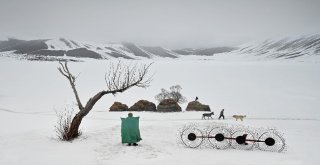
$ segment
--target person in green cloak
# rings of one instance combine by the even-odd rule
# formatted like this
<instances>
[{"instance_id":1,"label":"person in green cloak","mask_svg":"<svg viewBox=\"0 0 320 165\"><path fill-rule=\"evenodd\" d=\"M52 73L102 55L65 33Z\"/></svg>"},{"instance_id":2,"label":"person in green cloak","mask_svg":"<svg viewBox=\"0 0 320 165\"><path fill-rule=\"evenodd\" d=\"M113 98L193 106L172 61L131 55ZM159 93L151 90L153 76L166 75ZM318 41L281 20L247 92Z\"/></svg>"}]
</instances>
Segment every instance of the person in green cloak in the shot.
<instances>
[{"instance_id":1,"label":"person in green cloak","mask_svg":"<svg viewBox=\"0 0 320 165\"><path fill-rule=\"evenodd\" d=\"M139 145L136 143L140 141L141 140L142 140L140 135L139 124L139 117L133 117L133 114L131 113L129 113L127 118L121 118L121 131L122 143L128 143L128 146L132 146L131 145L135 146Z\"/></svg>"}]
</instances>

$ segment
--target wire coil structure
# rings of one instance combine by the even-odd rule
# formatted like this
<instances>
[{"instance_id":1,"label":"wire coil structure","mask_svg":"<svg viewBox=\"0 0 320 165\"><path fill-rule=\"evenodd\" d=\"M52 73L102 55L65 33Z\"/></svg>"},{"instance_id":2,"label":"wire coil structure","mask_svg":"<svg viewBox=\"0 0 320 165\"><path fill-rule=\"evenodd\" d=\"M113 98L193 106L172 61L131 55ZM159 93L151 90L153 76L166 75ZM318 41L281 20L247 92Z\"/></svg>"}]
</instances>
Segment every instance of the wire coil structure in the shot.
<instances>
[{"instance_id":1,"label":"wire coil structure","mask_svg":"<svg viewBox=\"0 0 320 165\"><path fill-rule=\"evenodd\" d=\"M180 143L186 147L191 148L199 148L203 146L209 146L212 148L223 150L233 148L231 149L249 150L258 149L263 151L278 152L283 152L286 147L285 139L283 138L283 134L279 133L276 129L260 129L258 132L258 129L248 128L239 126L235 127L221 126L217 125L211 126L207 126L206 128L202 128L198 125L194 124L190 124L185 126L179 130L179 137Z\"/></svg>"}]
</instances>

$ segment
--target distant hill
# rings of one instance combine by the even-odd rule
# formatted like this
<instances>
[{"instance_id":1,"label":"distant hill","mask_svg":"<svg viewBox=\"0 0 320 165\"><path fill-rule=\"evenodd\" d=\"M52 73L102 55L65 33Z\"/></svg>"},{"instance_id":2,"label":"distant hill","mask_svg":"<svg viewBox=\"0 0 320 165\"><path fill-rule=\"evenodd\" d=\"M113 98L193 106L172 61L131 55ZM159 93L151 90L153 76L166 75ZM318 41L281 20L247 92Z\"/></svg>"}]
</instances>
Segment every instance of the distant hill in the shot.
<instances>
[{"instance_id":1,"label":"distant hill","mask_svg":"<svg viewBox=\"0 0 320 165\"><path fill-rule=\"evenodd\" d=\"M112 59L116 58L131 59L150 59L165 58L174 59L186 56L214 56L215 60L221 57L230 57L231 59L242 58L244 56L255 59L298 59L313 56L320 56L320 35L313 35L295 38L287 38L275 40L268 40L261 42L253 42L238 46L237 48L233 47L218 47L198 49L190 49L192 48L170 50L162 47L140 46L133 43L126 42L107 44L98 44L94 43L80 42L64 38L54 39L28 40L30 41L10 38L5 41L0 41L0 55L12 56L32 60L50 60L54 61L59 60L71 60L78 61L83 58L102 59Z\"/></svg>"},{"instance_id":2,"label":"distant hill","mask_svg":"<svg viewBox=\"0 0 320 165\"><path fill-rule=\"evenodd\" d=\"M0 54L4 52L6 54L23 57L27 59L37 60L35 59L44 60L52 60L56 59L58 60L70 58L80 58L107 59L117 58L132 59L137 59L164 58L170 58L174 59L186 55L212 55L218 53L227 52L235 49L232 48L225 47L202 49L196 49L191 52L185 53L183 52L188 49L176 50L172 50L160 47L140 46L133 43L126 42L114 44L102 44L88 43L80 42L64 38L54 39L30 40L29 41L9 38L7 41L0 41Z\"/></svg>"},{"instance_id":3,"label":"distant hill","mask_svg":"<svg viewBox=\"0 0 320 165\"><path fill-rule=\"evenodd\" d=\"M215 54L229 52L237 49L238 48L230 47L215 47L213 48L194 49L184 49L174 50L172 51L178 54L185 55L198 55L211 56Z\"/></svg>"},{"instance_id":4,"label":"distant hill","mask_svg":"<svg viewBox=\"0 0 320 165\"><path fill-rule=\"evenodd\" d=\"M275 40L268 40L261 42L250 43L240 46L239 49L235 50L229 53L240 55L244 55L258 57L262 58L277 59L292 59L305 57L310 56L319 56L320 54L320 35L310 35L312 36L307 36L296 38L287 38Z\"/></svg>"}]
</instances>

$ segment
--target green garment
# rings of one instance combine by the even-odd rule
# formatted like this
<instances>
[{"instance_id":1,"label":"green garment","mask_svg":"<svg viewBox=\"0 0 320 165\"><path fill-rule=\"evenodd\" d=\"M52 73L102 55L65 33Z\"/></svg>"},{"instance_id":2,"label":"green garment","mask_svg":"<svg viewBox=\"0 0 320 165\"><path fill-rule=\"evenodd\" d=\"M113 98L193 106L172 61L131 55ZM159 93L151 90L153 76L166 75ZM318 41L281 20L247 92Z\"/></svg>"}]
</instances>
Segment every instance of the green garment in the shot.
<instances>
[{"instance_id":1,"label":"green garment","mask_svg":"<svg viewBox=\"0 0 320 165\"><path fill-rule=\"evenodd\" d=\"M121 118L122 123L121 124L121 131L122 143L135 143L140 141L141 140L142 140L140 136L139 123L139 117L128 117L126 118Z\"/></svg>"}]
</instances>

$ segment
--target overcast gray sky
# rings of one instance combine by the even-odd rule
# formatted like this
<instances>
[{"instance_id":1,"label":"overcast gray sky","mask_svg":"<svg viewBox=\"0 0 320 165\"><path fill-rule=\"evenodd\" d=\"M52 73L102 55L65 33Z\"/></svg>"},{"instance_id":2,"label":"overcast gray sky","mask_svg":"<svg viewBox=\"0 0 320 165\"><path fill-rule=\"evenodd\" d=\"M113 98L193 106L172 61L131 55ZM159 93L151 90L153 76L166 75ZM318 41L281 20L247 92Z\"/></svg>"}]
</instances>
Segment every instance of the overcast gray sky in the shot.
<instances>
[{"instance_id":1,"label":"overcast gray sky","mask_svg":"<svg viewBox=\"0 0 320 165\"><path fill-rule=\"evenodd\" d=\"M206 0L87 0L0 0L0 39L5 39L8 37L14 37L24 39L54 38L63 37L77 40L103 43L127 41L134 42L142 45L155 46L162 46L170 48L222 46L233 46L253 40L257 40L268 38L287 36L293 36L316 33L320 35L320 0Z\"/></svg>"}]
</instances>

